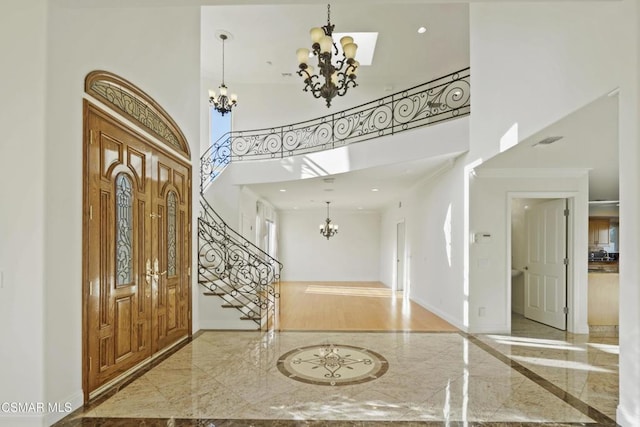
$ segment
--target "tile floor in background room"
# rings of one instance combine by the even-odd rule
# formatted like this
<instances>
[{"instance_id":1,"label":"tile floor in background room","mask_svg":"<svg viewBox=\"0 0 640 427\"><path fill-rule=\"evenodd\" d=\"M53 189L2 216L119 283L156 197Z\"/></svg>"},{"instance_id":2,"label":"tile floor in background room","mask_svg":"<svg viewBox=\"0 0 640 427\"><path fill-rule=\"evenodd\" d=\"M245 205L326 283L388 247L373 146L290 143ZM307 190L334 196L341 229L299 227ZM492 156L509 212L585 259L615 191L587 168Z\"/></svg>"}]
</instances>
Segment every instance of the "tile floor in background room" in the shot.
<instances>
[{"instance_id":1,"label":"tile floor in background room","mask_svg":"<svg viewBox=\"0 0 640 427\"><path fill-rule=\"evenodd\" d=\"M466 421L478 425L592 424L597 425L615 425L615 412L618 399L618 339L613 336L573 335L547 327L514 315L512 335L470 335L454 332L269 332L204 331L182 348L99 404L78 411L58 424L67 426L144 425L150 426L291 425L417 425L466 425ZM334 385L321 385L327 375L347 379ZM377 368L368 373L368 354L376 355ZM296 359L292 351L308 347L310 352ZM307 369L299 375L294 369ZM327 355L338 353L331 361ZM288 369L283 367L288 356Z\"/></svg>"}]
</instances>

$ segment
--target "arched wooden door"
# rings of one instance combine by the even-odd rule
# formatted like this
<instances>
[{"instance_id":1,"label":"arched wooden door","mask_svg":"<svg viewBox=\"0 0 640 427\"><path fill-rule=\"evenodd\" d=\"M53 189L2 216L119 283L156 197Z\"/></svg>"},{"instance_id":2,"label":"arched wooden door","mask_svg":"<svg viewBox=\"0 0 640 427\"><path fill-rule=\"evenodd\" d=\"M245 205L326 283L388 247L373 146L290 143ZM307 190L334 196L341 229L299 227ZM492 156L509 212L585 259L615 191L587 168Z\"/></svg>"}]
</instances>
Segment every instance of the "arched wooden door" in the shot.
<instances>
[{"instance_id":1,"label":"arched wooden door","mask_svg":"<svg viewBox=\"0 0 640 427\"><path fill-rule=\"evenodd\" d=\"M189 163L108 112L85 100L84 184L83 353L83 370L85 401L97 395L109 384L157 353L190 335L191 331L190 243L191 189L191 168Z\"/></svg>"}]
</instances>

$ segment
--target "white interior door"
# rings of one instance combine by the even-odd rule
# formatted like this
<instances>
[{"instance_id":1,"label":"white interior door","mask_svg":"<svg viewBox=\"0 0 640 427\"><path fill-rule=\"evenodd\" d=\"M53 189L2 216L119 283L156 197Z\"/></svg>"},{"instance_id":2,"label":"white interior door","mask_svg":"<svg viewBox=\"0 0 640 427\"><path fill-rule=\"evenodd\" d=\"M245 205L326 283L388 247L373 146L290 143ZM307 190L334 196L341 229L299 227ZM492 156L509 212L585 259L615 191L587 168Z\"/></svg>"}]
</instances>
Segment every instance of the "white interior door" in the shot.
<instances>
[{"instance_id":1,"label":"white interior door","mask_svg":"<svg viewBox=\"0 0 640 427\"><path fill-rule=\"evenodd\" d=\"M405 222L401 222L397 224L397 244L396 253L397 257L396 266L396 291L403 291L405 282Z\"/></svg>"},{"instance_id":2,"label":"white interior door","mask_svg":"<svg viewBox=\"0 0 640 427\"><path fill-rule=\"evenodd\" d=\"M532 206L525 214L525 222L527 237L527 248L525 274L525 317L566 331L566 315L565 311L566 303L566 218L565 214L566 204L566 199L555 199Z\"/></svg>"}]
</instances>

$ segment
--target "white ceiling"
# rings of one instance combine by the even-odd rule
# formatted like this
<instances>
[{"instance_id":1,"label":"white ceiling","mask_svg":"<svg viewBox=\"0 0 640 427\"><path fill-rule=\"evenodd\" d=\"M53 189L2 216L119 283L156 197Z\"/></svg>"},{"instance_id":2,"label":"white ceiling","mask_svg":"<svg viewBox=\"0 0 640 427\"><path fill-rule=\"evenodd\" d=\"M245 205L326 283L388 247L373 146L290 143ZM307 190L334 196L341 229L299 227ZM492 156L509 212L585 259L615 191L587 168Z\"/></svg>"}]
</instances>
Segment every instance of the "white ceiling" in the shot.
<instances>
[{"instance_id":1,"label":"white ceiling","mask_svg":"<svg viewBox=\"0 0 640 427\"><path fill-rule=\"evenodd\" d=\"M463 3L443 4L424 4L391 2L333 2L331 6L331 23L335 25L334 32L379 32L372 66L363 66L358 75L358 83L388 86L400 90L469 66L469 28L468 5ZM231 33L233 39L225 41L225 81L230 88L234 83L247 84L291 84L301 91L302 85L297 70L296 50L302 47L311 48L309 28L326 25L327 19L327 2L308 2L304 4L238 5L207 6L202 8L201 38L202 75L220 80L222 47L216 33L223 30ZM428 29L423 35L416 32L421 25ZM292 77L283 77L282 73L291 73Z\"/></svg>"},{"instance_id":2,"label":"white ceiling","mask_svg":"<svg viewBox=\"0 0 640 427\"><path fill-rule=\"evenodd\" d=\"M483 163L478 169L514 169L531 168L535 169L554 168L589 169L589 200L619 200L618 109L618 96L604 96L587 105L528 138L511 148ZM541 140L551 136L562 136L563 138L549 145L535 145Z\"/></svg>"},{"instance_id":3,"label":"white ceiling","mask_svg":"<svg viewBox=\"0 0 640 427\"><path fill-rule=\"evenodd\" d=\"M441 156L437 157L394 164L324 177L305 179L275 183L247 185L251 190L263 197L279 209L310 210L323 206L326 201L332 202L332 208L347 209L377 210L394 201L404 192L414 185L447 165L452 156ZM334 180L327 183L327 178ZM372 191L375 187L379 191Z\"/></svg>"},{"instance_id":4,"label":"white ceiling","mask_svg":"<svg viewBox=\"0 0 640 427\"><path fill-rule=\"evenodd\" d=\"M331 20L337 32L364 31L379 31L378 42L372 66L361 68L358 78L359 84L383 88L387 91L397 91L469 66L469 28L468 5L463 3L432 3L377 1L368 3L337 0L331 3ZM221 43L216 34L224 30L233 36L225 44L225 80L229 88L236 84L290 85L292 90L301 92L302 84L297 74L296 50L301 47L310 47L309 28L326 24L326 4L311 0L297 5L277 0L270 5L246 4L206 6L202 8L202 76L215 81L221 78ZM618 198L617 97L605 97L582 109L483 164L480 168L590 168L590 200ZM441 158L416 161L334 176L334 184L327 184L320 178L282 183L251 185L251 189L268 200L278 209L307 209L320 207L329 199L337 209L378 209L425 176L441 168L449 160ZM549 146L530 147L537 141L550 135L563 135L563 139ZM421 25L428 29L423 35L416 32ZM373 187L381 188L378 193L370 192Z\"/></svg>"}]
</instances>

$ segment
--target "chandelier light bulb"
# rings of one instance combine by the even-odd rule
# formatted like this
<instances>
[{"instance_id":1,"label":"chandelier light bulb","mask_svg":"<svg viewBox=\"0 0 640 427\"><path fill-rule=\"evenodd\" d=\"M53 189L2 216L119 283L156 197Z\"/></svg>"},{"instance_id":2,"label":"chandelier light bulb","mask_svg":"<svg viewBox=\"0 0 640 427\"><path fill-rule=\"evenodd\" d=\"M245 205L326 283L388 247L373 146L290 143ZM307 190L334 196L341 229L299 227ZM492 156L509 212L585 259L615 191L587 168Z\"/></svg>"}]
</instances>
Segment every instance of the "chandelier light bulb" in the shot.
<instances>
[{"instance_id":1,"label":"chandelier light bulb","mask_svg":"<svg viewBox=\"0 0 640 427\"><path fill-rule=\"evenodd\" d=\"M299 65L300 64L305 64L308 62L310 50L305 48L301 48L296 51L296 53Z\"/></svg>"},{"instance_id":2,"label":"chandelier light bulb","mask_svg":"<svg viewBox=\"0 0 640 427\"><path fill-rule=\"evenodd\" d=\"M353 43L348 43L344 45L343 44L343 49L345 57L348 59L354 59L356 54L357 48L357 44Z\"/></svg>"},{"instance_id":3,"label":"chandelier light bulb","mask_svg":"<svg viewBox=\"0 0 640 427\"><path fill-rule=\"evenodd\" d=\"M353 43L354 41L352 37L350 36L343 36L340 40L341 45L343 48L344 50L344 46L350 43Z\"/></svg>"},{"instance_id":4,"label":"chandelier light bulb","mask_svg":"<svg viewBox=\"0 0 640 427\"><path fill-rule=\"evenodd\" d=\"M333 40L331 36L326 35L321 38L319 42L320 46L320 52L323 53L330 53L332 49L333 45Z\"/></svg>"},{"instance_id":5,"label":"chandelier light bulb","mask_svg":"<svg viewBox=\"0 0 640 427\"><path fill-rule=\"evenodd\" d=\"M313 43L319 43L321 38L326 35L323 29L319 27L315 27L310 30L310 34L312 42Z\"/></svg>"}]
</instances>

